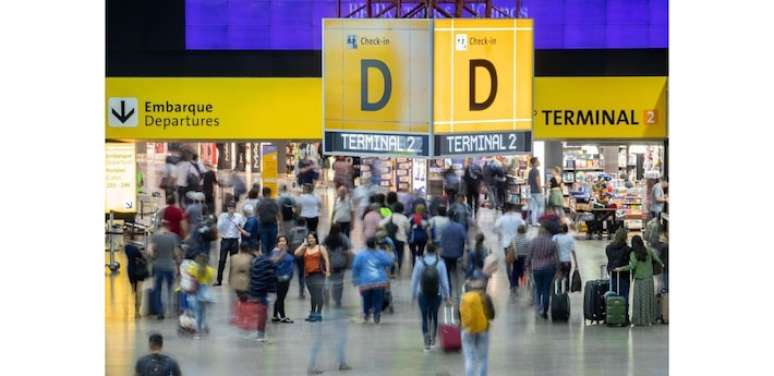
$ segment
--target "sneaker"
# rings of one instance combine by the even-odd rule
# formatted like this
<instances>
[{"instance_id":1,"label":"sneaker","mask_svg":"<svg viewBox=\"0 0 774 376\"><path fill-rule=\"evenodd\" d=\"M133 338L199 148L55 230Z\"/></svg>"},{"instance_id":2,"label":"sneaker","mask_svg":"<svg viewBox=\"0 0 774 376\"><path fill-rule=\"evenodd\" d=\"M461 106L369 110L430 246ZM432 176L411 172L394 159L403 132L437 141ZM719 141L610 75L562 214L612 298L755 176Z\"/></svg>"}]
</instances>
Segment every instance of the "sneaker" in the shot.
<instances>
[{"instance_id":1,"label":"sneaker","mask_svg":"<svg viewBox=\"0 0 774 376\"><path fill-rule=\"evenodd\" d=\"M192 338L195 340L200 340L201 338L201 336L197 334L195 334Z\"/></svg>"},{"instance_id":2,"label":"sneaker","mask_svg":"<svg viewBox=\"0 0 774 376\"><path fill-rule=\"evenodd\" d=\"M427 344L425 344L423 352L424 351L425 353L429 353L431 350L431 346Z\"/></svg>"},{"instance_id":3,"label":"sneaker","mask_svg":"<svg viewBox=\"0 0 774 376\"><path fill-rule=\"evenodd\" d=\"M217 287L222 285L222 284L221 282L217 282L212 285L215 287Z\"/></svg>"},{"instance_id":4,"label":"sneaker","mask_svg":"<svg viewBox=\"0 0 774 376\"><path fill-rule=\"evenodd\" d=\"M273 317L271 320L271 322L281 322L279 321L283 320L278 317Z\"/></svg>"},{"instance_id":5,"label":"sneaker","mask_svg":"<svg viewBox=\"0 0 774 376\"><path fill-rule=\"evenodd\" d=\"M345 363L346 364L341 364L339 367L339 371L347 371L352 370L352 367L348 365Z\"/></svg>"},{"instance_id":6,"label":"sneaker","mask_svg":"<svg viewBox=\"0 0 774 376\"><path fill-rule=\"evenodd\" d=\"M380 316L375 316L374 319L374 323L376 324L380 324Z\"/></svg>"},{"instance_id":7,"label":"sneaker","mask_svg":"<svg viewBox=\"0 0 774 376\"><path fill-rule=\"evenodd\" d=\"M283 323L289 324L293 324L295 322L287 317L285 317L279 320L279 321Z\"/></svg>"},{"instance_id":8,"label":"sneaker","mask_svg":"<svg viewBox=\"0 0 774 376\"><path fill-rule=\"evenodd\" d=\"M319 375L323 373L323 371L315 368L311 368L313 369L309 369L307 372L308 375Z\"/></svg>"},{"instance_id":9,"label":"sneaker","mask_svg":"<svg viewBox=\"0 0 774 376\"><path fill-rule=\"evenodd\" d=\"M311 316L309 316L306 318L305 319L306 322L311 322L315 321L313 317L314 316L309 315Z\"/></svg>"}]
</instances>

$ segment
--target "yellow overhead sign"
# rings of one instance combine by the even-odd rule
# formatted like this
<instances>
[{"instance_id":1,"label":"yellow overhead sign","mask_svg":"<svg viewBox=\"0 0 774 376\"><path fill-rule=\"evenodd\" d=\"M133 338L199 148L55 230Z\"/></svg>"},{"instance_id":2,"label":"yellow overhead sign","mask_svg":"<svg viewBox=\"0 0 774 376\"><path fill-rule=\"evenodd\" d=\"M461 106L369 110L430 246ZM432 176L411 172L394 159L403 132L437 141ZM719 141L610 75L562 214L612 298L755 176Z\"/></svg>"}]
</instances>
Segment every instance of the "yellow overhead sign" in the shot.
<instances>
[{"instance_id":1,"label":"yellow overhead sign","mask_svg":"<svg viewBox=\"0 0 774 376\"><path fill-rule=\"evenodd\" d=\"M434 25L434 133L455 133L524 130L530 130L532 125L533 29L532 19L436 19Z\"/></svg>"},{"instance_id":2,"label":"yellow overhead sign","mask_svg":"<svg viewBox=\"0 0 774 376\"><path fill-rule=\"evenodd\" d=\"M156 140L224 140L321 139L320 119L321 115L320 80L316 78L115 78L106 78L106 139Z\"/></svg>"},{"instance_id":3,"label":"yellow overhead sign","mask_svg":"<svg viewBox=\"0 0 774 376\"><path fill-rule=\"evenodd\" d=\"M135 144L106 143L105 146L105 212L130 213L136 213L137 209L136 196L136 155Z\"/></svg>"},{"instance_id":4,"label":"yellow overhead sign","mask_svg":"<svg viewBox=\"0 0 774 376\"><path fill-rule=\"evenodd\" d=\"M401 19L372 19L364 20L342 19L323 19L323 88L325 129L332 130L381 131L412 133L428 133L431 120L431 78L432 73L431 20Z\"/></svg>"},{"instance_id":5,"label":"yellow overhead sign","mask_svg":"<svg viewBox=\"0 0 774 376\"><path fill-rule=\"evenodd\" d=\"M535 79L535 104L533 138L538 139L662 139L667 137L667 110L666 106L667 84L667 77L540 77Z\"/></svg>"}]
</instances>

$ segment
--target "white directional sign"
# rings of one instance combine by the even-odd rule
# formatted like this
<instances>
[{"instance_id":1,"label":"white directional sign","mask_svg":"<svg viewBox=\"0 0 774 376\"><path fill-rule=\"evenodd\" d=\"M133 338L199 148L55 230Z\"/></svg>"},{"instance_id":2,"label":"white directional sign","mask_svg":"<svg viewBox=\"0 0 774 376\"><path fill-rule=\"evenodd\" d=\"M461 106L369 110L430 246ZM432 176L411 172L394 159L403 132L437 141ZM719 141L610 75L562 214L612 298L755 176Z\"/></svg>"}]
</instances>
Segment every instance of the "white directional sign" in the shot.
<instances>
[{"instance_id":1,"label":"white directional sign","mask_svg":"<svg viewBox=\"0 0 774 376\"><path fill-rule=\"evenodd\" d=\"M136 213L137 209L136 200L136 157L134 144L129 144L107 143L105 146L105 182L106 186L105 195L105 212Z\"/></svg>"},{"instance_id":2,"label":"white directional sign","mask_svg":"<svg viewBox=\"0 0 774 376\"><path fill-rule=\"evenodd\" d=\"M136 127L137 125L138 112L137 103L137 98L131 97L112 97L109 98L107 110L109 121L109 126L114 127Z\"/></svg>"}]
</instances>

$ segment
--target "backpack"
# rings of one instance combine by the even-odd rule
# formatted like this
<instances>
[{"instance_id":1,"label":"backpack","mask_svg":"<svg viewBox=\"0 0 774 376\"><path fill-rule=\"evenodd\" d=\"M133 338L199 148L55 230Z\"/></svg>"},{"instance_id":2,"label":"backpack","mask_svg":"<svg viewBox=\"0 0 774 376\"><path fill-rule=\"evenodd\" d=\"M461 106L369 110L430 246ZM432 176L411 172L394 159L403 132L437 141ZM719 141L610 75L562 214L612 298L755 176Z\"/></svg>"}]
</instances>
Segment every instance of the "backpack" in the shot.
<instances>
[{"instance_id":1,"label":"backpack","mask_svg":"<svg viewBox=\"0 0 774 376\"><path fill-rule=\"evenodd\" d=\"M425 226L422 225L421 221L418 223L413 223L414 221L412 217L412 222L414 225L412 228L410 243L421 243L427 241L427 232Z\"/></svg>"},{"instance_id":2,"label":"backpack","mask_svg":"<svg viewBox=\"0 0 774 376\"><path fill-rule=\"evenodd\" d=\"M281 198L280 202L281 214L284 221L291 221L294 217L294 204L291 198L286 196L286 197Z\"/></svg>"},{"instance_id":3,"label":"backpack","mask_svg":"<svg viewBox=\"0 0 774 376\"><path fill-rule=\"evenodd\" d=\"M385 225L385 229L387 233L387 234L390 238L395 239L398 231L398 225L395 224L393 220L393 215L392 217L391 215L389 220Z\"/></svg>"},{"instance_id":4,"label":"backpack","mask_svg":"<svg viewBox=\"0 0 774 376\"><path fill-rule=\"evenodd\" d=\"M438 255L436 257L435 261L432 265L428 265L425 261L424 257L421 258L421 262L423 263L424 267L420 279L420 283L421 293L426 296L434 296L438 295L439 286L439 280L440 276L436 267L439 261Z\"/></svg>"},{"instance_id":5,"label":"backpack","mask_svg":"<svg viewBox=\"0 0 774 376\"><path fill-rule=\"evenodd\" d=\"M148 359L148 361L145 366L138 374L144 376L167 376L172 375L172 370L169 362L166 356L156 354L152 354Z\"/></svg>"}]
</instances>

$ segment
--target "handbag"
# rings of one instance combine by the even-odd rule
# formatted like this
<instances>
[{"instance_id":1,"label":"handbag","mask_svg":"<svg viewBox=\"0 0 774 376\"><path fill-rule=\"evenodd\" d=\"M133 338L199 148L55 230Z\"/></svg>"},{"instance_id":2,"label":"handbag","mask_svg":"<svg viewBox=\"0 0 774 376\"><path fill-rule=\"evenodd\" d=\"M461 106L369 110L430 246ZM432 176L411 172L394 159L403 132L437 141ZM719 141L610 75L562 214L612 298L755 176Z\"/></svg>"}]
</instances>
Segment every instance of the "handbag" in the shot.
<instances>
[{"instance_id":1,"label":"handbag","mask_svg":"<svg viewBox=\"0 0 774 376\"><path fill-rule=\"evenodd\" d=\"M511 265L515 263L516 259L516 253L515 249L512 245L507 248L505 252L505 260L508 265Z\"/></svg>"},{"instance_id":2,"label":"handbag","mask_svg":"<svg viewBox=\"0 0 774 376\"><path fill-rule=\"evenodd\" d=\"M343 269L347 267L349 262L348 263L347 251L343 249L339 248L331 253L331 262L333 270L338 270Z\"/></svg>"},{"instance_id":3,"label":"handbag","mask_svg":"<svg viewBox=\"0 0 774 376\"><path fill-rule=\"evenodd\" d=\"M578 270L575 270L572 275L571 279L571 283L570 292L580 292L582 289L582 281Z\"/></svg>"}]
</instances>

